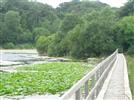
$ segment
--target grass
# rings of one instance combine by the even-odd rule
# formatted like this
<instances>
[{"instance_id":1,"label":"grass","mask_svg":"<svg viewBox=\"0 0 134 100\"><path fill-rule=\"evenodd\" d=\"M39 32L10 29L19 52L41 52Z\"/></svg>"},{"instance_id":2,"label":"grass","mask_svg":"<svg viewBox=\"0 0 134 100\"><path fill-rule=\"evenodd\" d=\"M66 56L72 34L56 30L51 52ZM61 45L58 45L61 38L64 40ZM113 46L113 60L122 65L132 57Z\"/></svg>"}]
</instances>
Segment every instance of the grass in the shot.
<instances>
[{"instance_id":1,"label":"grass","mask_svg":"<svg viewBox=\"0 0 134 100\"><path fill-rule=\"evenodd\" d=\"M128 65L128 71L130 84L132 95L134 100L134 56L129 56L127 57Z\"/></svg>"},{"instance_id":2,"label":"grass","mask_svg":"<svg viewBox=\"0 0 134 100\"><path fill-rule=\"evenodd\" d=\"M84 75L84 73L90 70L91 66L86 66L86 64L77 62L57 62L53 63L41 64L26 66L16 69L19 71L16 73L14 73L0 72L0 95L22 95L39 94L51 93L53 94L64 91L68 89L78 80Z\"/></svg>"}]
</instances>

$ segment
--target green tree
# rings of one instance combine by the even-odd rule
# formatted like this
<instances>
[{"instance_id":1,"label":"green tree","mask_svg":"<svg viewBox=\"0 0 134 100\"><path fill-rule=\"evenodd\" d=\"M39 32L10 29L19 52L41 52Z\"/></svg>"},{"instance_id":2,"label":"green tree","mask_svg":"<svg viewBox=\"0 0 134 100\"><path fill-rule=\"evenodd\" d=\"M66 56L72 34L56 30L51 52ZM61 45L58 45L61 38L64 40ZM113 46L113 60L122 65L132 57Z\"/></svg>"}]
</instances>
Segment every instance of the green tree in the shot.
<instances>
[{"instance_id":1,"label":"green tree","mask_svg":"<svg viewBox=\"0 0 134 100\"><path fill-rule=\"evenodd\" d=\"M48 55L51 56L63 56L64 54L63 49L62 51L61 46L60 42L61 44L61 39L62 39L61 35L60 35L56 33L57 34L54 34L53 38L49 46L48 51Z\"/></svg>"},{"instance_id":2,"label":"green tree","mask_svg":"<svg viewBox=\"0 0 134 100\"><path fill-rule=\"evenodd\" d=\"M20 22L20 18L21 18L19 14L19 12L13 11L8 11L5 15L4 21L5 23L5 28L3 34L4 42L13 42L14 44L18 42L16 41L20 41L18 40L20 35L21 33L22 35L22 30Z\"/></svg>"},{"instance_id":3,"label":"green tree","mask_svg":"<svg viewBox=\"0 0 134 100\"><path fill-rule=\"evenodd\" d=\"M0 13L0 45L2 45L4 40L3 33L4 27L5 29L4 24L4 14Z\"/></svg>"},{"instance_id":4,"label":"green tree","mask_svg":"<svg viewBox=\"0 0 134 100\"><path fill-rule=\"evenodd\" d=\"M48 52L50 56L64 56L68 55L69 51L68 45L70 45L67 43L67 39L65 39L67 34L68 34L68 32L74 28L78 23L81 23L81 19L77 16L73 14L67 14L61 23L58 33L55 35L54 39L50 45L49 48Z\"/></svg>"},{"instance_id":5,"label":"green tree","mask_svg":"<svg viewBox=\"0 0 134 100\"><path fill-rule=\"evenodd\" d=\"M50 35L50 32L46 29L42 27L36 27L35 29L34 27L33 34L33 39L34 43L40 36L46 36Z\"/></svg>"},{"instance_id":6,"label":"green tree","mask_svg":"<svg viewBox=\"0 0 134 100\"><path fill-rule=\"evenodd\" d=\"M28 30L23 30L25 31L21 34L20 35L17 43L19 44L20 43L21 44L26 43L30 43L28 44L33 43L33 34Z\"/></svg>"},{"instance_id":7,"label":"green tree","mask_svg":"<svg viewBox=\"0 0 134 100\"><path fill-rule=\"evenodd\" d=\"M53 38L53 35L47 37L45 36L40 36L37 41L36 43L36 47L39 53L39 54L43 55L47 55L48 51L48 47L51 42Z\"/></svg>"},{"instance_id":8,"label":"green tree","mask_svg":"<svg viewBox=\"0 0 134 100\"><path fill-rule=\"evenodd\" d=\"M70 38L69 37L71 47L70 48L70 54L75 57L79 58L84 57L97 56L105 54L108 54L112 52L116 49L116 46L114 41L113 32L113 27L116 21L116 18L115 13L112 9L108 8L105 8L100 11L94 11L91 13L85 16L84 19L85 20L83 24L82 23L78 25L68 34Z\"/></svg>"},{"instance_id":9,"label":"green tree","mask_svg":"<svg viewBox=\"0 0 134 100\"><path fill-rule=\"evenodd\" d=\"M61 32L67 33L68 32L74 28L77 24L81 22L80 18L76 15L72 14L67 14L63 20L60 27Z\"/></svg>"},{"instance_id":10,"label":"green tree","mask_svg":"<svg viewBox=\"0 0 134 100\"><path fill-rule=\"evenodd\" d=\"M124 5L126 6L121 7L119 13L120 16L122 17L132 15L134 15L134 0L128 0L128 2Z\"/></svg>"},{"instance_id":11,"label":"green tree","mask_svg":"<svg viewBox=\"0 0 134 100\"><path fill-rule=\"evenodd\" d=\"M69 2L61 3L57 9L58 16L62 19L64 18L66 14L75 14L79 16L81 16L89 13L93 11L93 10L98 11L99 11L103 8L109 5L107 5L107 4L96 1L87 1L75 2L71 1L73 2Z\"/></svg>"},{"instance_id":12,"label":"green tree","mask_svg":"<svg viewBox=\"0 0 134 100\"><path fill-rule=\"evenodd\" d=\"M15 47L15 45L11 42L7 43L6 42L3 46L4 49L14 49Z\"/></svg>"},{"instance_id":13,"label":"green tree","mask_svg":"<svg viewBox=\"0 0 134 100\"><path fill-rule=\"evenodd\" d=\"M130 55L134 55L134 45L131 45L128 49L127 53Z\"/></svg>"},{"instance_id":14,"label":"green tree","mask_svg":"<svg viewBox=\"0 0 134 100\"><path fill-rule=\"evenodd\" d=\"M131 48L131 47L134 43L134 23L133 25L134 21L134 16L127 16L129 17L125 17L121 19L121 20L117 22L115 29L115 34L116 32L115 37L118 44L119 42L119 44L123 49L124 52L127 52L128 49Z\"/></svg>"}]
</instances>

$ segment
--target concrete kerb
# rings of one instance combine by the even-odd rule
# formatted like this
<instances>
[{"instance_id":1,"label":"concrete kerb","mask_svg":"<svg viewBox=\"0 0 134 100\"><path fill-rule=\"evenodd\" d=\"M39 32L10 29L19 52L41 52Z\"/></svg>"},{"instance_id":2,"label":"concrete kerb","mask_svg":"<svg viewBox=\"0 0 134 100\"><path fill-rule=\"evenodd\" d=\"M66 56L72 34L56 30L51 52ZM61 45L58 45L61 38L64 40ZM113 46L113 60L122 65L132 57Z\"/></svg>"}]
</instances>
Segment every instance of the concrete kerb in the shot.
<instances>
[{"instance_id":1,"label":"concrete kerb","mask_svg":"<svg viewBox=\"0 0 134 100\"><path fill-rule=\"evenodd\" d=\"M125 57L123 55L124 63L124 82L125 96L125 100L132 100L132 95L130 90L129 81L127 67L127 65Z\"/></svg>"}]
</instances>

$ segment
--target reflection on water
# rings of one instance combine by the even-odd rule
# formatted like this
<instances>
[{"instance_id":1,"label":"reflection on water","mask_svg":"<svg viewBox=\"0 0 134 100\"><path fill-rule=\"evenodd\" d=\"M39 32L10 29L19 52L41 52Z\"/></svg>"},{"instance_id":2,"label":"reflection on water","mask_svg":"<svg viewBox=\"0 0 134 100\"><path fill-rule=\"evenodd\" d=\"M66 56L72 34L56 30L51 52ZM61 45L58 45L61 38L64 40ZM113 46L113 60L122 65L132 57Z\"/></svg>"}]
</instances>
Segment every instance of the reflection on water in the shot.
<instances>
[{"instance_id":1,"label":"reflection on water","mask_svg":"<svg viewBox=\"0 0 134 100\"><path fill-rule=\"evenodd\" d=\"M39 54L35 54L29 53L31 54L27 53L1 53L0 56L1 58L0 59L3 61L20 61L24 60L22 61L27 60L32 60L37 59L38 55Z\"/></svg>"},{"instance_id":2,"label":"reflection on water","mask_svg":"<svg viewBox=\"0 0 134 100\"><path fill-rule=\"evenodd\" d=\"M45 56L39 56L38 53L35 53L31 52L33 53L28 52L30 53L26 53L18 52L20 53L16 52L17 53L13 52L0 52L0 67L6 67L10 66L9 67L14 65L18 65L31 64L38 64L52 62L56 62L63 61L61 62L66 61L70 61L70 59L61 58L57 58Z\"/></svg>"},{"instance_id":3,"label":"reflection on water","mask_svg":"<svg viewBox=\"0 0 134 100\"><path fill-rule=\"evenodd\" d=\"M38 62L44 60L40 57L39 57L37 53L14 53L4 52L0 52L0 67L6 67L15 65L19 65L30 64Z\"/></svg>"}]
</instances>

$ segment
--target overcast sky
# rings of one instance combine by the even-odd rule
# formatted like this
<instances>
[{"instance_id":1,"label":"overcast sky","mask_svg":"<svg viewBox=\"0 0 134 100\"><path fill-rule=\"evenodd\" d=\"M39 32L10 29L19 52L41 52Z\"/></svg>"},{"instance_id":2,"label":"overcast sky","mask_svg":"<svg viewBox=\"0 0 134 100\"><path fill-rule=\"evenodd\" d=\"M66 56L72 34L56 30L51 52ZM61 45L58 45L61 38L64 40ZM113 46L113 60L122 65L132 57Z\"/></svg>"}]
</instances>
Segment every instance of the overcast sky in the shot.
<instances>
[{"instance_id":1,"label":"overcast sky","mask_svg":"<svg viewBox=\"0 0 134 100\"><path fill-rule=\"evenodd\" d=\"M100 1L108 4L113 7L119 7L123 5L127 0L100 0ZM46 3L54 7L57 7L60 3L64 2L68 2L72 0L36 0L43 3Z\"/></svg>"}]
</instances>

